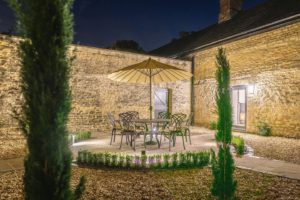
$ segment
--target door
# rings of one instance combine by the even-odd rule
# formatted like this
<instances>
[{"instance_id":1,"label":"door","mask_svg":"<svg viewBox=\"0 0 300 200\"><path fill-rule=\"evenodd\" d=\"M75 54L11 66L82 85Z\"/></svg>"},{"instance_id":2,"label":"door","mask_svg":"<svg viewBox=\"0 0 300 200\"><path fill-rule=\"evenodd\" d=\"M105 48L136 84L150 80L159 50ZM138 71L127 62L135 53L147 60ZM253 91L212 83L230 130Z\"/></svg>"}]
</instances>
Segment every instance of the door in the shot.
<instances>
[{"instance_id":1,"label":"door","mask_svg":"<svg viewBox=\"0 0 300 200\"><path fill-rule=\"evenodd\" d=\"M232 88L232 97L231 95L232 103L232 112L233 124L233 128L240 129L245 129L246 127L246 104L247 100L246 91L246 86L236 86Z\"/></svg>"},{"instance_id":2,"label":"door","mask_svg":"<svg viewBox=\"0 0 300 200\"><path fill-rule=\"evenodd\" d=\"M154 95L154 115L157 119L159 111L160 112L168 112L168 89L163 88L159 88L155 90Z\"/></svg>"}]
</instances>

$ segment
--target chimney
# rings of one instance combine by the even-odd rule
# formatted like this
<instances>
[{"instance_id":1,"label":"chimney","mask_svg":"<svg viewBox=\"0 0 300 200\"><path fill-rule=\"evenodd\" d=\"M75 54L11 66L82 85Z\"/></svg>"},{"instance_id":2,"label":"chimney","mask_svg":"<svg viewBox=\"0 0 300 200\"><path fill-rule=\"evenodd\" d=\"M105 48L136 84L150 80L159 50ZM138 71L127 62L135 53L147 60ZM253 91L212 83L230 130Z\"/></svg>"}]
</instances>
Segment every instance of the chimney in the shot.
<instances>
[{"instance_id":1,"label":"chimney","mask_svg":"<svg viewBox=\"0 0 300 200\"><path fill-rule=\"evenodd\" d=\"M241 11L243 2L243 0L220 0L220 8L219 19L218 23L221 23L225 21L229 20L240 11Z\"/></svg>"}]
</instances>

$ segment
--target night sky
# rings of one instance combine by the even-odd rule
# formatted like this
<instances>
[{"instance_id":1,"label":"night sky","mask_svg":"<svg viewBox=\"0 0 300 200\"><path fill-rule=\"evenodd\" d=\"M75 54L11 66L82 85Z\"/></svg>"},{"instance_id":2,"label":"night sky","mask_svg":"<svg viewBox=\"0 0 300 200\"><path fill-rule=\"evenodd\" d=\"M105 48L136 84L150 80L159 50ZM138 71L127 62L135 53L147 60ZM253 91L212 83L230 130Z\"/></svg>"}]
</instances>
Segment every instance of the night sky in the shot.
<instances>
[{"instance_id":1,"label":"night sky","mask_svg":"<svg viewBox=\"0 0 300 200\"><path fill-rule=\"evenodd\" d=\"M168 43L173 38L177 38L180 31L196 31L204 28L217 22L219 10L219 0L76 0L73 8L75 19L75 43L92 46L103 47L110 46L114 41L124 39L137 41L146 51L154 49ZM0 0L0 32L7 31L14 26L14 19L12 11L8 8L4 0ZM244 9L250 8L267 0L244 0Z\"/></svg>"}]
</instances>

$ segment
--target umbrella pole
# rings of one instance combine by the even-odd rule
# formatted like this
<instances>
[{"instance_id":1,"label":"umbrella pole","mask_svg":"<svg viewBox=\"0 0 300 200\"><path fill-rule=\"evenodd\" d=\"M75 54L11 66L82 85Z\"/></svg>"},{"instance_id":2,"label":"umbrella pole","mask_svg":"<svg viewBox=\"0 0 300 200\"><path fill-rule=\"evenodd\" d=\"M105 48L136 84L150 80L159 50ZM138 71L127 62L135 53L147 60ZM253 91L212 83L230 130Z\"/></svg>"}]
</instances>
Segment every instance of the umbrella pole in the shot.
<instances>
[{"instance_id":1,"label":"umbrella pole","mask_svg":"<svg viewBox=\"0 0 300 200\"><path fill-rule=\"evenodd\" d=\"M152 119L152 69L150 69L150 144L152 144L153 134L153 125L151 121Z\"/></svg>"},{"instance_id":2,"label":"umbrella pole","mask_svg":"<svg viewBox=\"0 0 300 200\"><path fill-rule=\"evenodd\" d=\"M152 120L152 71L150 68L150 109L149 107L150 113L150 120ZM152 124L151 127L152 129Z\"/></svg>"}]
</instances>

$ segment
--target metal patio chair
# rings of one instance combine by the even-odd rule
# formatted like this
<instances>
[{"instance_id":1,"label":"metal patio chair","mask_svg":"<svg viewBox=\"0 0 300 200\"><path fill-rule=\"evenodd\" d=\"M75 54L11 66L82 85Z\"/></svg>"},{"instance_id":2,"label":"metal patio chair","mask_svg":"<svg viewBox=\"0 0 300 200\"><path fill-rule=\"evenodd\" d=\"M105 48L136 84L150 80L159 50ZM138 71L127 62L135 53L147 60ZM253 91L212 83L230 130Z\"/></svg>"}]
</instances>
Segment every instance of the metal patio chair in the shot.
<instances>
[{"instance_id":1,"label":"metal patio chair","mask_svg":"<svg viewBox=\"0 0 300 200\"><path fill-rule=\"evenodd\" d=\"M120 150L122 147L123 137L125 134L126 138L126 143L129 139L130 146L135 150L135 142L137 135L136 131L135 130L135 124L131 121L134 119L135 115L134 115L130 112L126 112L124 113L120 113L119 115L121 127L121 137ZM130 140L129 138L130 136Z\"/></svg>"},{"instance_id":2,"label":"metal patio chair","mask_svg":"<svg viewBox=\"0 0 300 200\"><path fill-rule=\"evenodd\" d=\"M194 115L193 112L191 112L187 120L186 121L185 126L184 124L182 128L183 128L186 140L186 142L188 142L188 138L189 138L189 142L191 145L191 134L190 127L192 123L193 115Z\"/></svg>"},{"instance_id":3,"label":"metal patio chair","mask_svg":"<svg viewBox=\"0 0 300 200\"><path fill-rule=\"evenodd\" d=\"M135 128L136 138L139 137L141 136L139 135L144 135L144 146L146 150L146 139L147 135L150 135L151 134L148 129L147 124L139 123L134 123ZM137 119L139 119L139 113L136 111L129 111L125 113L129 113L127 114L132 115L132 120Z\"/></svg>"},{"instance_id":4,"label":"metal patio chair","mask_svg":"<svg viewBox=\"0 0 300 200\"><path fill-rule=\"evenodd\" d=\"M120 121L115 119L114 115L110 112L108 114L107 112L108 120L112 128L111 135L110 145L112 145L112 142L115 142L115 139L118 131L119 133L121 130L121 126ZM119 135L121 135L120 132Z\"/></svg>"},{"instance_id":5,"label":"metal patio chair","mask_svg":"<svg viewBox=\"0 0 300 200\"><path fill-rule=\"evenodd\" d=\"M157 126L157 132L161 134L162 137L163 134L161 133L165 130L169 123L167 122L165 123L158 123ZM171 114L169 112L163 111L161 112L159 112L158 115L158 119L170 119ZM164 139L165 141L165 136Z\"/></svg>"},{"instance_id":6,"label":"metal patio chair","mask_svg":"<svg viewBox=\"0 0 300 200\"><path fill-rule=\"evenodd\" d=\"M172 115L171 116L171 122L162 132L160 140L161 142L162 136L163 136L169 140L169 152L171 149L171 143L173 147L174 147L176 143L176 137L178 136L182 136L182 140L184 149L185 149L185 129L183 128L186 117L186 114L181 113L177 113Z\"/></svg>"}]
</instances>

